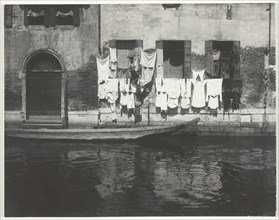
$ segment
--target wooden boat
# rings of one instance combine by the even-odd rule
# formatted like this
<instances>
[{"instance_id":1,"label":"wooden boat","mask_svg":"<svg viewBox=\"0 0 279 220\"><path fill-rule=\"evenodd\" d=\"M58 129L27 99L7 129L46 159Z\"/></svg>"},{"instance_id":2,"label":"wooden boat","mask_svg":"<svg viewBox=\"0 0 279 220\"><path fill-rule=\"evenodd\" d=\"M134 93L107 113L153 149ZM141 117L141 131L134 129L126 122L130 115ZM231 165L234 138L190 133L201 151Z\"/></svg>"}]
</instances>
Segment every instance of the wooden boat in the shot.
<instances>
[{"instance_id":1,"label":"wooden boat","mask_svg":"<svg viewBox=\"0 0 279 220\"><path fill-rule=\"evenodd\" d=\"M150 137L160 135L167 135L183 133L190 133L194 131L197 123L201 119L197 118L190 121L183 123L177 124L173 124L161 126L146 126L127 128L112 128L90 129L5 129L5 135L11 137L38 139L61 140L133 140L146 137Z\"/></svg>"}]
</instances>

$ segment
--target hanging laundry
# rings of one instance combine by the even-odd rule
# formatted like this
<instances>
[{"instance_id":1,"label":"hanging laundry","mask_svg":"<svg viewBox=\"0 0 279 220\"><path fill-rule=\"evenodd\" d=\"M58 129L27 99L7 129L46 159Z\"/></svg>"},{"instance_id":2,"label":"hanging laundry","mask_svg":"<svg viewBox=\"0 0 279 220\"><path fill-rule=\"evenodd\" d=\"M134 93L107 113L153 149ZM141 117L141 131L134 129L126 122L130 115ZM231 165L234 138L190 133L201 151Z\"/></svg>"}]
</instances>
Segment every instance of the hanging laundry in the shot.
<instances>
[{"instance_id":1,"label":"hanging laundry","mask_svg":"<svg viewBox=\"0 0 279 220\"><path fill-rule=\"evenodd\" d=\"M162 78L156 78L155 81L156 93L156 97L155 106L159 108L161 107L160 96L161 98L162 88L162 82L163 84Z\"/></svg>"},{"instance_id":2,"label":"hanging laundry","mask_svg":"<svg viewBox=\"0 0 279 220\"><path fill-rule=\"evenodd\" d=\"M108 86L107 88L107 81L102 81L102 82L98 84L98 98L101 99L106 99L108 91L107 90Z\"/></svg>"},{"instance_id":3,"label":"hanging laundry","mask_svg":"<svg viewBox=\"0 0 279 220\"><path fill-rule=\"evenodd\" d=\"M147 53L142 50L141 53L141 59L140 64L145 67L154 68L156 59L156 51L152 53Z\"/></svg>"},{"instance_id":4,"label":"hanging laundry","mask_svg":"<svg viewBox=\"0 0 279 220\"><path fill-rule=\"evenodd\" d=\"M166 90L166 92L168 96L168 107L170 108L174 108L178 107L178 99L181 93L180 88L180 80L176 78L166 78L168 79L164 79L164 83Z\"/></svg>"},{"instance_id":5,"label":"hanging laundry","mask_svg":"<svg viewBox=\"0 0 279 220\"><path fill-rule=\"evenodd\" d=\"M119 78L119 82L120 96L120 103L121 107L124 106L126 106L128 102L128 98L129 86L130 79L126 78L121 78L120 80Z\"/></svg>"},{"instance_id":6,"label":"hanging laundry","mask_svg":"<svg viewBox=\"0 0 279 220\"><path fill-rule=\"evenodd\" d=\"M107 99L109 103L115 103L118 98L118 88L119 80L117 79L109 79L107 82Z\"/></svg>"},{"instance_id":7,"label":"hanging laundry","mask_svg":"<svg viewBox=\"0 0 279 220\"><path fill-rule=\"evenodd\" d=\"M117 62L117 49L115 48L109 48L110 58L110 62L115 63L113 62Z\"/></svg>"},{"instance_id":8,"label":"hanging laundry","mask_svg":"<svg viewBox=\"0 0 279 220\"><path fill-rule=\"evenodd\" d=\"M189 96L187 87L188 83L186 85L185 80L186 79L180 79L180 83L181 97L181 107L182 109L186 109L190 108L190 98ZM191 87L191 84L190 85Z\"/></svg>"},{"instance_id":9,"label":"hanging laundry","mask_svg":"<svg viewBox=\"0 0 279 220\"><path fill-rule=\"evenodd\" d=\"M192 102L192 106L196 108L200 108L205 107L205 86L206 82L204 81L197 80L192 82L194 87L193 86Z\"/></svg>"},{"instance_id":10,"label":"hanging laundry","mask_svg":"<svg viewBox=\"0 0 279 220\"><path fill-rule=\"evenodd\" d=\"M160 49L155 50L157 51L157 66L163 66L163 51L164 50Z\"/></svg>"},{"instance_id":11,"label":"hanging laundry","mask_svg":"<svg viewBox=\"0 0 279 220\"><path fill-rule=\"evenodd\" d=\"M206 100L207 103L208 101L208 107L211 109L217 109L219 106L219 101L222 102L222 85L223 79L210 79L206 81L207 85Z\"/></svg>"},{"instance_id":12,"label":"hanging laundry","mask_svg":"<svg viewBox=\"0 0 279 220\"><path fill-rule=\"evenodd\" d=\"M142 70L142 74L140 80L140 86L143 87L148 84L152 80L154 72L154 68L144 67L143 65Z\"/></svg>"},{"instance_id":13,"label":"hanging laundry","mask_svg":"<svg viewBox=\"0 0 279 220\"><path fill-rule=\"evenodd\" d=\"M127 57L128 55L129 50L125 49L118 49L117 52L117 58L118 64L118 68L122 69L126 69L129 68L129 58Z\"/></svg>"},{"instance_id":14,"label":"hanging laundry","mask_svg":"<svg viewBox=\"0 0 279 220\"><path fill-rule=\"evenodd\" d=\"M99 84L104 81L106 81L109 77L110 70L109 67L109 56L107 56L107 57L103 59L97 58L96 57L97 61L97 65L98 77L98 82Z\"/></svg>"},{"instance_id":15,"label":"hanging laundry","mask_svg":"<svg viewBox=\"0 0 279 220\"><path fill-rule=\"evenodd\" d=\"M204 75L205 69L201 69L203 70L192 70L193 76L192 78L195 80L196 80L198 76L202 82L203 78L204 80Z\"/></svg>"},{"instance_id":16,"label":"hanging laundry","mask_svg":"<svg viewBox=\"0 0 279 220\"><path fill-rule=\"evenodd\" d=\"M214 61L213 56L209 51L206 58L206 67L205 71L211 76L213 76L215 74L214 67Z\"/></svg>"},{"instance_id":17,"label":"hanging laundry","mask_svg":"<svg viewBox=\"0 0 279 220\"><path fill-rule=\"evenodd\" d=\"M109 78L113 78L111 79L117 78L117 52L116 48L109 48L110 58L110 71Z\"/></svg>"},{"instance_id":18,"label":"hanging laundry","mask_svg":"<svg viewBox=\"0 0 279 220\"><path fill-rule=\"evenodd\" d=\"M215 49L215 51L214 49L212 53L213 57L214 62L215 61L220 59L221 51Z\"/></svg>"},{"instance_id":19,"label":"hanging laundry","mask_svg":"<svg viewBox=\"0 0 279 220\"><path fill-rule=\"evenodd\" d=\"M128 92L127 108L129 110L130 109L134 109L135 107L135 94L132 92Z\"/></svg>"},{"instance_id":20,"label":"hanging laundry","mask_svg":"<svg viewBox=\"0 0 279 220\"><path fill-rule=\"evenodd\" d=\"M141 55L141 59L140 63L142 66L142 75L140 79L140 86L143 87L146 85L152 80L154 72L154 68L156 59L156 51L150 54L145 52L142 49Z\"/></svg>"},{"instance_id":21,"label":"hanging laundry","mask_svg":"<svg viewBox=\"0 0 279 220\"><path fill-rule=\"evenodd\" d=\"M161 66L157 66L156 69L157 70L156 73L156 77L159 78L163 78L163 73L164 69L163 71L163 65Z\"/></svg>"}]
</instances>

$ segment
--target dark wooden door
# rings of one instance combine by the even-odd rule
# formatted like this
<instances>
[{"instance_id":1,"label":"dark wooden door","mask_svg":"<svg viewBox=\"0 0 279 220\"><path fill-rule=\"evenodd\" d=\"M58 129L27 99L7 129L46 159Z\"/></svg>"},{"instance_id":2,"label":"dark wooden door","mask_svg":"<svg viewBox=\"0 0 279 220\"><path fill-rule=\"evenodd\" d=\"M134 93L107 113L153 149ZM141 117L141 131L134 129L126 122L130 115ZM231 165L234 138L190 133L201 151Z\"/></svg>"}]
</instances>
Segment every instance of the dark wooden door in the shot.
<instances>
[{"instance_id":1,"label":"dark wooden door","mask_svg":"<svg viewBox=\"0 0 279 220\"><path fill-rule=\"evenodd\" d=\"M27 112L29 116L36 115L50 115L61 116L61 73L51 73L38 72L34 73L27 73L27 95L26 93L27 100Z\"/></svg>"}]
</instances>

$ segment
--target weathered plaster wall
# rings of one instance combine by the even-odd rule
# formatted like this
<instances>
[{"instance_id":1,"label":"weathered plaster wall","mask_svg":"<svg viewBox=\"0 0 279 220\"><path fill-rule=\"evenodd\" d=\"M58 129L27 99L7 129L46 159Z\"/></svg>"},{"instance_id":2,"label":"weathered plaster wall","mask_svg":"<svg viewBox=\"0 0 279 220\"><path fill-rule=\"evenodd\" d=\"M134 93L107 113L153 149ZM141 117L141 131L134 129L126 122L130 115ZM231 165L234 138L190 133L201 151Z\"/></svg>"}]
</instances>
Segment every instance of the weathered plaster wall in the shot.
<instances>
[{"instance_id":1,"label":"weathered plaster wall","mask_svg":"<svg viewBox=\"0 0 279 220\"><path fill-rule=\"evenodd\" d=\"M48 48L57 52L64 59L65 67L68 77L68 92L71 94L68 101L71 103L76 100L80 100L80 94L75 94L75 91L78 90L78 84L72 83L72 82L82 78L87 74L92 74L92 70L83 67L90 61L90 56L98 54L98 5L92 5L88 8L82 8L80 15L80 26L76 27L72 26L59 26L47 28L44 25L24 27L24 11L18 6L13 7L14 12L13 27L5 29L5 100L6 98L5 107L6 110L21 110L21 81L19 78L19 72L22 68L23 61L26 57L27 53L37 49ZM97 90L94 85L93 77L89 78L84 77L88 84L92 83L92 87L91 90L85 90L82 95L87 96L83 100L89 99ZM92 101L86 101L86 103L82 103L82 106L88 106L88 108L93 108ZM15 96L16 100L12 100ZM71 110L72 106L69 107Z\"/></svg>"},{"instance_id":2,"label":"weathered plaster wall","mask_svg":"<svg viewBox=\"0 0 279 220\"><path fill-rule=\"evenodd\" d=\"M269 18L268 8L270 4L233 4L232 9L232 20L226 20L227 4L182 4L178 10L174 9L170 9L164 10L161 4L143 5L102 5L101 12L103 19L101 20L102 30L101 29L102 36L101 40L103 44L111 39L142 39L144 49L150 48L154 48L156 40L165 40L169 39L178 40L192 40L192 49L191 64L193 69L198 69L205 68L205 41L212 40L229 41L240 41L241 49L241 75L243 82L243 89L241 101L244 105L241 107L263 108L263 94L264 48L268 46ZM272 5L271 40L271 45L274 51L275 40L274 15L274 5ZM275 89L275 78L271 72L270 82L269 97ZM275 64L275 54L273 51L270 58L271 64Z\"/></svg>"},{"instance_id":3,"label":"weathered plaster wall","mask_svg":"<svg viewBox=\"0 0 279 220\"><path fill-rule=\"evenodd\" d=\"M262 47L267 45L268 41L268 25L269 13L265 10L270 6L267 4L233 4L232 9L232 20L226 20L227 4L182 4L178 10L172 9L164 10L161 4L142 4L140 5L132 4L130 5L102 5L101 8L102 21L101 19L102 31L102 42L112 39L142 39L144 48L154 48L156 40L165 39L188 40L192 40L192 51L199 54L204 54L204 42L207 40L236 40L241 41L242 47L248 46L257 47ZM272 21L272 45L275 45L274 28L274 24Z\"/></svg>"}]
</instances>

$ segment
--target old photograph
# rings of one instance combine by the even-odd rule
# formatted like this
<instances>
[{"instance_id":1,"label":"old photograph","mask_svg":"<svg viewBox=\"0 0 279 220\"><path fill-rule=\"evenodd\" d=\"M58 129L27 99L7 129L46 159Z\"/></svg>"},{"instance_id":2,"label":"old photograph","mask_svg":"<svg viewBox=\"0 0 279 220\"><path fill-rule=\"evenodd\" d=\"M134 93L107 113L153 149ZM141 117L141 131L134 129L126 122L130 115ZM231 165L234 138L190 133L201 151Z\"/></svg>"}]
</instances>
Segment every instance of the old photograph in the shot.
<instances>
[{"instance_id":1,"label":"old photograph","mask_svg":"<svg viewBox=\"0 0 279 220\"><path fill-rule=\"evenodd\" d=\"M241 3L222 2L165 4L149 3L82 4L82 0L76 4L47 4L38 2L34 4L2 4L4 25L3 35L4 39L3 77L4 81L4 217L86 217L203 216L267 216L276 218L277 213L276 112L277 49L278 39L276 32L278 3L274 1Z\"/></svg>"}]
</instances>

